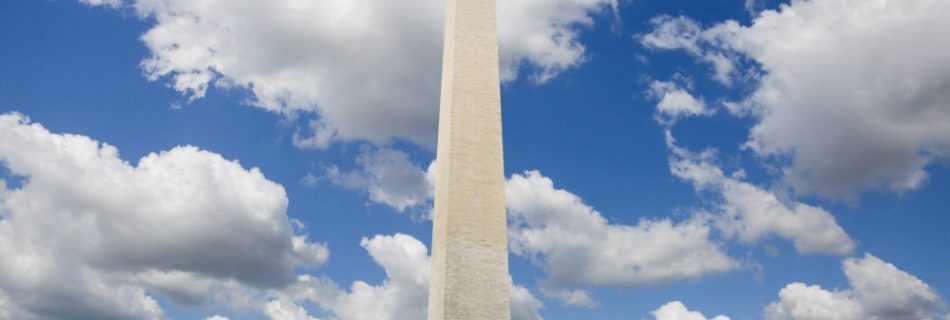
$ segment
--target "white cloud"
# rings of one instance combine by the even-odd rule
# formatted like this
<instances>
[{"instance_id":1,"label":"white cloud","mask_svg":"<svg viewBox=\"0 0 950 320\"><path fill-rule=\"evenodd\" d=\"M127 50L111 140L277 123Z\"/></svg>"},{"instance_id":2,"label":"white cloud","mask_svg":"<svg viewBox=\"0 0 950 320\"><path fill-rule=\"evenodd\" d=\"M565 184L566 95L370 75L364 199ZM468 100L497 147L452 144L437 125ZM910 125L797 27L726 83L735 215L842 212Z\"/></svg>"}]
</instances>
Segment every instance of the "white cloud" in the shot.
<instances>
[{"instance_id":1,"label":"white cloud","mask_svg":"<svg viewBox=\"0 0 950 320\"><path fill-rule=\"evenodd\" d=\"M598 306L598 302L594 300L590 292L586 289L574 289L563 286L545 284L540 287L541 293L545 296L558 300L568 305L592 308Z\"/></svg>"},{"instance_id":2,"label":"white cloud","mask_svg":"<svg viewBox=\"0 0 950 320\"><path fill-rule=\"evenodd\" d=\"M800 283L793 283L788 285L779 292L780 301L770 304L766 309L766 318L772 320L782 320L835 319L843 320L862 319L860 305L850 297L850 292L833 292L825 290L818 286L810 286Z\"/></svg>"},{"instance_id":3,"label":"white cloud","mask_svg":"<svg viewBox=\"0 0 950 320\"><path fill-rule=\"evenodd\" d=\"M313 131L296 137L297 145L309 147L326 147L331 141L361 139L382 143L401 138L426 146L434 146L438 109L444 11L444 1L420 0L389 1L363 0L302 1L298 0L259 1L214 0L210 1L172 0L128 0L139 15L153 21L155 25L141 37L151 54L141 65L151 80L169 79L171 87L192 99L203 97L210 86L249 89L252 93L250 104L283 114L320 114L310 126ZM593 24L593 15L617 5L616 0L523 0L519 1L498 1L499 37L502 79L514 80L522 69L535 81L542 82L585 61L585 47L579 41L579 31Z\"/></svg>"},{"instance_id":4,"label":"white cloud","mask_svg":"<svg viewBox=\"0 0 950 320\"><path fill-rule=\"evenodd\" d=\"M424 319L426 315L428 295L429 258L427 248L423 243L408 235L399 234L392 236L377 236L371 239L362 239L361 244L385 271L388 279L380 285L375 286L359 281L353 283L349 292L340 292L333 299L321 301L320 304L344 319L364 319L368 320L401 319Z\"/></svg>"},{"instance_id":5,"label":"white cloud","mask_svg":"<svg viewBox=\"0 0 950 320\"><path fill-rule=\"evenodd\" d=\"M728 21L704 30L687 18L657 18L655 31L643 37L644 44L658 49L683 49L699 58L721 53L735 62L744 59L756 64L762 72L754 91L736 111L754 117L758 122L751 131L747 146L761 156L773 157L784 166L785 177L797 190L829 197L854 198L862 189L881 188L898 191L916 189L926 181L925 167L937 160L950 158L950 59L950 40L943 31L950 29L950 2L935 0L795 0L777 10L763 11L749 27Z\"/></svg>"},{"instance_id":6,"label":"white cloud","mask_svg":"<svg viewBox=\"0 0 950 320\"><path fill-rule=\"evenodd\" d=\"M667 50L682 49L695 56L701 56L703 51L700 47L699 41L703 31L701 26L694 20L679 17L659 16L650 20L654 28L653 32L638 37L641 44L649 48Z\"/></svg>"},{"instance_id":7,"label":"white cloud","mask_svg":"<svg viewBox=\"0 0 950 320\"><path fill-rule=\"evenodd\" d=\"M302 186L309 187L314 187L318 183L320 179L316 176L310 173L307 173L307 174L300 178L299 182Z\"/></svg>"},{"instance_id":8,"label":"white cloud","mask_svg":"<svg viewBox=\"0 0 950 320\"><path fill-rule=\"evenodd\" d=\"M766 0L745 0L744 3L745 10L752 16L757 16L759 12L761 12L764 8L765 3L763 2Z\"/></svg>"},{"instance_id":9,"label":"white cloud","mask_svg":"<svg viewBox=\"0 0 950 320\"><path fill-rule=\"evenodd\" d=\"M710 228L697 219L676 223L667 219L657 220L642 220L636 225L611 224L601 214L582 202L579 197L567 191L555 188L552 180L535 171L529 171L522 175L513 175L506 184L506 197L510 220L509 231L510 248L513 253L529 258L548 272L549 276L542 285L544 293L568 303L589 305L593 302L582 288L589 286L600 286L625 288L672 280L696 278L709 274L728 271L738 267L738 263L725 255L720 247L709 239Z\"/></svg>"},{"instance_id":10,"label":"white cloud","mask_svg":"<svg viewBox=\"0 0 950 320\"><path fill-rule=\"evenodd\" d=\"M658 101L656 108L659 115L658 119L661 123L670 124L680 118L693 116L708 115L712 114L713 110L707 107L706 103L701 98L697 98L690 94L686 89L671 81L653 81L647 94L650 97Z\"/></svg>"},{"instance_id":11,"label":"white cloud","mask_svg":"<svg viewBox=\"0 0 950 320\"><path fill-rule=\"evenodd\" d=\"M589 27L593 25L593 15L608 7L617 12L618 0L522 0L520 1L497 1L498 11L499 42L503 81L511 81L517 77L519 68L524 65L535 67L535 71L530 75L535 82L544 82L562 72L585 61L585 46L579 42L579 27Z\"/></svg>"},{"instance_id":12,"label":"white cloud","mask_svg":"<svg viewBox=\"0 0 950 320\"><path fill-rule=\"evenodd\" d=\"M115 8L119 7L122 3L122 1L120 0L79 0L79 2L87 5L96 6L106 6L110 7Z\"/></svg>"},{"instance_id":13,"label":"white cloud","mask_svg":"<svg viewBox=\"0 0 950 320\"><path fill-rule=\"evenodd\" d=\"M300 303L306 301L312 302L336 317L346 320L421 320L426 318L428 298L428 286L430 270L430 260L426 246L418 240L408 235L398 234L392 236L378 236L368 239L364 238L360 243L386 272L386 278L380 285L372 285L362 281L355 281L347 291L329 279L301 276L293 287L280 293L278 297L268 303L268 307L282 312L301 310ZM525 288L512 284L512 320L541 320L538 310L544 305ZM283 319L272 315L272 319ZM304 312L299 314L309 317Z\"/></svg>"},{"instance_id":14,"label":"white cloud","mask_svg":"<svg viewBox=\"0 0 950 320\"><path fill-rule=\"evenodd\" d=\"M852 288L845 290L828 291L818 286L810 286L800 283L791 283L779 292L779 300L766 307L766 318L772 320L838 319L842 320L861 319L936 319L946 315L940 314L945 311L945 305L931 287L919 279L867 253L863 258L853 258L843 261L843 270Z\"/></svg>"},{"instance_id":15,"label":"white cloud","mask_svg":"<svg viewBox=\"0 0 950 320\"><path fill-rule=\"evenodd\" d=\"M847 254L853 251L855 246L854 242L837 223L833 215L829 212L821 208L794 201L783 202L774 193L741 180L741 173L727 177L714 162L715 153L711 151L697 154L676 146L671 134L667 131L667 143L672 153L670 160L670 168L673 175L692 183L696 189L714 192L721 200L716 205L710 218L718 228L728 236L734 236L744 243L753 243L769 236L777 236L791 241L799 253Z\"/></svg>"},{"instance_id":16,"label":"white cloud","mask_svg":"<svg viewBox=\"0 0 950 320\"><path fill-rule=\"evenodd\" d=\"M728 52L711 48L703 41L707 37L702 28L696 21L681 17L659 16L650 20L655 30L648 34L639 36L640 43L648 48L666 50L682 49L695 58L712 65L714 73L713 78L724 85L732 85L735 74L735 63L733 58L727 56Z\"/></svg>"},{"instance_id":17,"label":"white cloud","mask_svg":"<svg viewBox=\"0 0 950 320\"><path fill-rule=\"evenodd\" d=\"M843 269L853 289L855 296L865 309L865 313L871 317L901 319L906 318L922 319L932 316L934 312L942 309L943 304L940 298L929 285L912 275L900 270L895 266L867 253L862 259L848 259L843 264Z\"/></svg>"},{"instance_id":18,"label":"white cloud","mask_svg":"<svg viewBox=\"0 0 950 320\"><path fill-rule=\"evenodd\" d=\"M300 305L284 299L278 299L266 303L263 310L266 316L273 320L318 320L315 318L310 316L304 308Z\"/></svg>"},{"instance_id":19,"label":"white cloud","mask_svg":"<svg viewBox=\"0 0 950 320\"><path fill-rule=\"evenodd\" d=\"M591 306L597 304L584 288L590 286L629 287L659 282L700 277L707 274L723 272L737 268L738 263L725 255L719 246L709 240L709 227L699 220L692 220L674 224L671 220L644 220L635 226L611 224L592 208L583 203L579 197L564 190L555 189L551 180L536 171L529 171L522 175L513 175L506 183L506 202L509 215L509 232L510 250L514 253L531 259L551 275L540 289L543 294L572 305ZM421 190L426 189L431 198L435 161L425 172L407 162L404 156L399 156L403 173L410 173L415 178L399 180L407 183L392 183L384 190ZM382 201L383 197L371 196L371 200L400 210L400 201ZM342 174L337 172L330 175L379 176L366 174L370 169ZM372 183L351 184L369 190Z\"/></svg>"},{"instance_id":20,"label":"white cloud","mask_svg":"<svg viewBox=\"0 0 950 320\"><path fill-rule=\"evenodd\" d=\"M510 293L511 297L511 307L512 319L525 320L543 320L538 311L543 307L543 303L532 294L527 288L512 284Z\"/></svg>"},{"instance_id":21,"label":"white cloud","mask_svg":"<svg viewBox=\"0 0 950 320\"><path fill-rule=\"evenodd\" d=\"M203 320L229 320L229 318L223 316L217 315L213 315L215 316L208 317Z\"/></svg>"},{"instance_id":22,"label":"white cloud","mask_svg":"<svg viewBox=\"0 0 950 320\"><path fill-rule=\"evenodd\" d=\"M729 320L729 318L721 315L711 318L706 318L702 313L695 311L689 311L683 303L679 301L674 301L666 304L651 313L654 317L655 320Z\"/></svg>"},{"instance_id":23,"label":"white cloud","mask_svg":"<svg viewBox=\"0 0 950 320\"><path fill-rule=\"evenodd\" d=\"M368 193L373 202L387 205L400 212L404 211L405 209L427 204L429 199L432 195L431 186L426 172L411 162L407 154L403 152L387 148L371 150L364 150L356 161L358 168L350 171L341 171L337 166L332 166L327 169L326 175L332 183L351 189L362 190Z\"/></svg>"},{"instance_id":24,"label":"white cloud","mask_svg":"<svg viewBox=\"0 0 950 320\"><path fill-rule=\"evenodd\" d=\"M328 251L322 244L309 243L291 227L286 214L287 198L281 186L266 179L258 169L244 169L237 162L226 160L219 155L192 147L178 147L166 152L149 154L133 165L121 159L115 147L79 135L55 134L17 114L2 114L0 120L0 163L14 175L24 178L21 186L11 190L3 186L0 199L0 270L0 308L12 318L31 319L93 318L98 319L157 319L162 317L162 308L147 294L157 292L181 303L199 303L208 294L209 282L235 281L246 286L264 288L277 287L293 282L293 268L319 266L327 259Z\"/></svg>"}]
</instances>

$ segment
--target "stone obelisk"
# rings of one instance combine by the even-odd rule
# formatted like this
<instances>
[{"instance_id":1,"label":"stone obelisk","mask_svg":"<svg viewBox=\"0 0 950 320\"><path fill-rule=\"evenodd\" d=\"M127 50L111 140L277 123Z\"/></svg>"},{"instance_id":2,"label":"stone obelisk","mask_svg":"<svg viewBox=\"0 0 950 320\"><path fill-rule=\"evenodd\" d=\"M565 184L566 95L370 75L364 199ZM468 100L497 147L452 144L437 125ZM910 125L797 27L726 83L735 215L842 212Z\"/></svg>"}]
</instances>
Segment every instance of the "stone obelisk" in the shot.
<instances>
[{"instance_id":1,"label":"stone obelisk","mask_svg":"<svg viewBox=\"0 0 950 320\"><path fill-rule=\"evenodd\" d=\"M495 0L447 0L445 27L442 85L437 154L437 176L433 225L432 260L428 313L428 320L466 320L471 319L504 320L510 319L510 277L508 271L508 260L503 161L498 49Z\"/></svg>"}]
</instances>

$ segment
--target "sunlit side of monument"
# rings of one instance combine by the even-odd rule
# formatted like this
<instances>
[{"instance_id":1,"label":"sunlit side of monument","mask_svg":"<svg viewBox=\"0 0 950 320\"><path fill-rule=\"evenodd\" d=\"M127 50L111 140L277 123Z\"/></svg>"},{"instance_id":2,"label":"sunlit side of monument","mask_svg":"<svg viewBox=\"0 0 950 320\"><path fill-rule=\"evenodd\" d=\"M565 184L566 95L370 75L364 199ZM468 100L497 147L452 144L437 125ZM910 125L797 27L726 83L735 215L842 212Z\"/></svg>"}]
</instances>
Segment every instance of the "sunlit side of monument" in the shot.
<instances>
[{"instance_id":1,"label":"sunlit side of monument","mask_svg":"<svg viewBox=\"0 0 950 320\"><path fill-rule=\"evenodd\" d=\"M433 223L432 260L428 313L428 320L493 319L510 319L510 281L508 266L499 76L498 51L495 10L495 0L447 0L442 87L437 154L438 165Z\"/></svg>"}]
</instances>

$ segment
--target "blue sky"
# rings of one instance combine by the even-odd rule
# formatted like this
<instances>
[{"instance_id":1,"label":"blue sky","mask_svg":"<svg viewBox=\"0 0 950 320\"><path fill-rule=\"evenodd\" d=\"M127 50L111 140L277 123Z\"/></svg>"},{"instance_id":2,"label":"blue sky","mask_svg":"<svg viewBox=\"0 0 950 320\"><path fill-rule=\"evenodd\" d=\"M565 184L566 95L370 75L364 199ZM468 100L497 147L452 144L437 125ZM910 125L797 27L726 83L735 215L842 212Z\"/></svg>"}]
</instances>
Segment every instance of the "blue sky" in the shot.
<instances>
[{"instance_id":1,"label":"blue sky","mask_svg":"<svg viewBox=\"0 0 950 320\"><path fill-rule=\"evenodd\" d=\"M943 296L950 290L949 244L950 136L950 42L939 33L950 26L945 1L690 1L526 0L501 6L502 96L506 171L512 230L541 232L544 244L512 234L511 274L516 285L527 290L518 319L686 319L685 309L737 319L943 319L949 315ZM216 315L233 319L296 319L302 309L320 319L411 319L424 312L425 278L404 278L423 271L419 242L427 247L431 231L426 170L435 157L433 121L437 106L440 18L425 16L441 9L441 3L420 0L391 5L376 1L268 2L108 1L0 1L0 106L1 120L0 251L5 257L0 273L0 318L63 319L89 317L200 319ZM274 277L312 276L264 285L241 270L272 267ZM50 287L99 299L58 303ZM242 251L242 240L267 242L267 257ZM79 135L117 148L117 156L67 137ZM202 258L160 243L190 242L195 252L222 252ZM349 290L356 280L374 287L362 297ZM221 190L189 194L189 186L220 186ZM159 310L142 311L130 306L152 300ZM679 233L647 227L665 220ZM558 255L581 255L583 262L567 264ZM605 234L587 234L577 221L594 226ZM581 240L575 248L558 241L568 236ZM582 302L556 292L584 293ZM393 306L360 309L381 300ZM149 167L139 160L151 156L159 164ZM303 236L304 249L289 244ZM559 238L551 226L567 229ZM105 283L102 293L89 283Z\"/></svg>"}]
</instances>

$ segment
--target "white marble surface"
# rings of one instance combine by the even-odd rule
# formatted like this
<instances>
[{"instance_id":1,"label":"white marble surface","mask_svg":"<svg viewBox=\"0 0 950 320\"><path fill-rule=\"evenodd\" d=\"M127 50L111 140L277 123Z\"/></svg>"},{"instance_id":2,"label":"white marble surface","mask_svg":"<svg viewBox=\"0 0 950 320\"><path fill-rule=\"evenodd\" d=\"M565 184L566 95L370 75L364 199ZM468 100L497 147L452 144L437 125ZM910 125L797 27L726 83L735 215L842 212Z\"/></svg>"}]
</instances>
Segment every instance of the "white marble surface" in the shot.
<instances>
[{"instance_id":1,"label":"white marble surface","mask_svg":"<svg viewBox=\"0 0 950 320\"><path fill-rule=\"evenodd\" d=\"M507 237L505 209L497 33L494 0L447 0L447 9L438 149L438 180L436 186L429 310L429 320L456 319L510 319L510 277L508 272Z\"/></svg>"}]
</instances>

